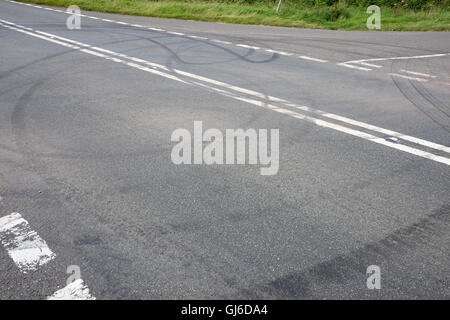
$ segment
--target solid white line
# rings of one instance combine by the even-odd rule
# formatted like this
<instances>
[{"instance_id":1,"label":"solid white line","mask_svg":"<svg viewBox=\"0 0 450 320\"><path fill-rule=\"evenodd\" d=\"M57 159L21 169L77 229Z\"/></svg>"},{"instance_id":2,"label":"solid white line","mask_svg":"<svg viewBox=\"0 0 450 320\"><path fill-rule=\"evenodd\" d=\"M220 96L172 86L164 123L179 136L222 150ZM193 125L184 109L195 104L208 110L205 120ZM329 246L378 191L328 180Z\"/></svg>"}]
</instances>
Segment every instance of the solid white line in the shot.
<instances>
[{"instance_id":1,"label":"solid white line","mask_svg":"<svg viewBox=\"0 0 450 320\"><path fill-rule=\"evenodd\" d=\"M393 73L387 73L390 75L396 77L404 78L405 79L418 81L423 82L427 82L430 80L421 78L407 76L399 74Z\"/></svg>"},{"instance_id":2,"label":"solid white line","mask_svg":"<svg viewBox=\"0 0 450 320\"><path fill-rule=\"evenodd\" d=\"M55 254L51 251L44 240L40 238L38 234L31 229L27 221L18 213L14 213L0 218L0 241L6 249L9 255L21 271L25 273L32 271L37 270L39 266L43 265L55 258Z\"/></svg>"},{"instance_id":3,"label":"solid white line","mask_svg":"<svg viewBox=\"0 0 450 320\"><path fill-rule=\"evenodd\" d=\"M369 140L380 144L442 163L450 165L450 159L404 145L393 143L369 134L318 119L304 115L260 101L244 98L214 87L196 83L202 86L241 101L245 101L255 105L265 107L272 110L312 122L321 126L330 128ZM27 34L52 42L59 44L87 53L110 60L165 77L188 84L192 84L193 82L187 82L177 77L164 72L151 69L115 58L87 49L82 49L79 47L33 33L29 32L8 25L0 24L6 27ZM281 102L292 107L294 104L288 104L286 100L266 95L255 91L242 88L211 79L199 76L176 69L174 71L179 74L188 77L194 78L198 80L225 87L229 89L277 102ZM353 124L363 126L367 124L342 117L336 115L328 114L322 111L306 107L302 108L308 108L307 111L330 117L338 117L340 121L353 121ZM430 142L416 138L411 137L410 141L417 143L439 148L438 150L443 150L448 152L449 148ZM408 136L392 131L392 135L396 134L406 141ZM375 131L386 130L378 127L372 126ZM125 56L129 59L126 55L115 53L115 55ZM87 44L82 45L94 49L94 48ZM155 66L159 65L149 62Z\"/></svg>"},{"instance_id":4,"label":"solid white line","mask_svg":"<svg viewBox=\"0 0 450 320\"><path fill-rule=\"evenodd\" d=\"M243 44L236 44L236 46L250 49L259 50L260 48L261 47L247 45Z\"/></svg>"},{"instance_id":5,"label":"solid white line","mask_svg":"<svg viewBox=\"0 0 450 320\"><path fill-rule=\"evenodd\" d=\"M356 69L364 71L372 71L372 69L361 67L356 66L347 64L348 63L339 63L336 65L341 66L349 68Z\"/></svg>"},{"instance_id":6,"label":"solid white line","mask_svg":"<svg viewBox=\"0 0 450 320\"><path fill-rule=\"evenodd\" d=\"M325 63L329 61L327 60L325 60L311 57L305 56L299 56L299 58L307 60L316 61L316 62Z\"/></svg>"},{"instance_id":7,"label":"solid white line","mask_svg":"<svg viewBox=\"0 0 450 320\"><path fill-rule=\"evenodd\" d=\"M84 283L82 279L78 279L65 287L57 291L51 296L47 297L47 300L96 300L96 298L90 294L89 289Z\"/></svg>"},{"instance_id":8,"label":"solid white line","mask_svg":"<svg viewBox=\"0 0 450 320\"><path fill-rule=\"evenodd\" d=\"M423 73L416 72L403 69L402 69L399 71L414 75L426 77L432 78L436 78L437 76L432 75Z\"/></svg>"}]
</instances>

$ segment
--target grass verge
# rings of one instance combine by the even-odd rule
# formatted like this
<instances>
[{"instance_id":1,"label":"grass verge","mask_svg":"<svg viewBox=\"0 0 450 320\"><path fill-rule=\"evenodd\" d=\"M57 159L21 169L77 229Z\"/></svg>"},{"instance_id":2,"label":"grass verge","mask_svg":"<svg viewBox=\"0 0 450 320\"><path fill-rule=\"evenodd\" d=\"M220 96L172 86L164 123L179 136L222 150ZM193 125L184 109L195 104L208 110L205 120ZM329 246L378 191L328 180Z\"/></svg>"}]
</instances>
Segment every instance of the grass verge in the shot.
<instances>
[{"instance_id":1,"label":"grass verge","mask_svg":"<svg viewBox=\"0 0 450 320\"><path fill-rule=\"evenodd\" d=\"M161 0L157 1L145 0L18 0L18 1L65 7L72 5L77 5L83 10L144 16L231 23L326 29L355 30L367 30L366 21L370 14L366 13L366 7L348 5L343 1L330 6L323 5L309 6L303 5L301 0L285 0L278 14L275 9L277 0L263 0L249 4L244 2L239 3L220 0ZM401 8L381 7L381 31L450 31L450 10L448 6L443 7L430 7L426 9L416 10Z\"/></svg>"}]
</instances>

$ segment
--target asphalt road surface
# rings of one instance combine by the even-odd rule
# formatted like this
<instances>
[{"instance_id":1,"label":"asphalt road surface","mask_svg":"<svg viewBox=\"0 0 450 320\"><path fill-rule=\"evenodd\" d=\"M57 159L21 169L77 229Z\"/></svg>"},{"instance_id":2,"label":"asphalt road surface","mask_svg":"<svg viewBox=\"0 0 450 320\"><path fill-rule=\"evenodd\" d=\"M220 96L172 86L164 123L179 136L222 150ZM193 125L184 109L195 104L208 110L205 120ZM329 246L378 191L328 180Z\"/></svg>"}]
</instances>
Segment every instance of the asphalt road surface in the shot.
<instances>
[{"instance_id":1,"label":"asphalt road surface","mask_svg":"<svg viewBox=\"0 0 450 320\"><path fill-rule=\"evenodd\" d=\"M65 10L0 0L0 299L45 299L52 296L106 299L386 299L450 299L450 34L446 32L350 32L220 24L82 12L80 29L67 29ZM202 121L203 129L279 129L279 169L276 175L260 175L261 165L173 164L171 133L182 127L192 132L195 121ZM368 266L379 266L381 289L368 289Z\"/></svg>"}]
</instances>

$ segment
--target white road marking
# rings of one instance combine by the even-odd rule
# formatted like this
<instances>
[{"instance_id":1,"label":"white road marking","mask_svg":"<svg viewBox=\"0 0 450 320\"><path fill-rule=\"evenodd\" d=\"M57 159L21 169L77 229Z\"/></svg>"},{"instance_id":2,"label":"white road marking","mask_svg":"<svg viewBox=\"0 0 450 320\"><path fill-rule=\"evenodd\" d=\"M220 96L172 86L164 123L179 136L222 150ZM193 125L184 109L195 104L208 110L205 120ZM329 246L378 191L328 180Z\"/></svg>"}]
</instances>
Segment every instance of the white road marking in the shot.
<instances>
[{"instance_id":1,"label":"white road marking","mask_svg":"<svg viewBox=\"0 0 450 320\"><path fill-rule=\"evenodd\" d=\"M408 76L395 73L387 73L391 76L403 78L405 79L418 81L423 82L427 82L430 80L421 78L413 77Z\"/></svg>"},{"instance_id":2,"label":"white road marking","mask_svg":"<svg viewBox=\"0 0 450 320\"><path fill-rule=\"evenodd\" d=\"M303 120L314 124L323 127L335 130L386 146L421 157L445 164L450 166L450 158L439 156L431 153L407 146L388 141L386 139L377 137L367 133L342 126L296 112L263 102L247 98L236 96L223 90L212 87L209 88L229 97L261 107L265 108Z\"/></svg>"},{"instance_id":3,"label":"white road marking","mask_svg":"<svg viewBox=\"0 0 450 320\"><path fill-rule=\"evenodd\" d=\"M436 57L450 56L450 53L442 53L440 54L423 55L413 56L404 56L396 57L380 58L376 58L366 59L347 61L343 63L352 63L369 62L378 61L397 60L417 59L431 58Z\"/></svg>"},{"instance_id":4,"label":"white road marking","mask_svg":"<svg viewBox=\"0 0 450 320\"><path fill-rule=\"evenodd\" d=\"M96 298L90 294L89 289L84 283L82 279L78 279L65 287L57 291L51 296L47 297L47 300L96 300Z\"/></svg>"},{"instance_id":5,"label":"white road marking","mask_svg":"<svg viewBox=\"0 0 450 320\"><path fill-rule=\"evenodd\" d=\"M293 55L293 53L289 53L281 51L280 51L269 49L264 50L267 52L279 54L280 55L289 56Z\"/></svg>"},{"instance_id":6,"label":"white road marking","mask_svg":"<svg viewBox=\"0 0 450 320\"><path fill-rule=\"evenodd\" d=\"M364 62L359 62L358 64L374 68L382 68L382 66L374 64L372 64Z\"/></svg>"},{"instance_id":7,"label":"white road marking","mask_svg":"<svg viewBox=\"0 0 450 320\"><path fill-rule=\"evenodd\" d=\"M183 33L171 31L167 31L167 33L174 35L180 36L184 36L186 34Z\"/></svg>"},{"instance_id":8,"label":"white road marking","mask_svg":"<svg viewBox=\"0 0 450 320\"><path fill-rule=\"evenodd\" d=\"M299 56L299 58L307 60L309 60L317 62L324 63L328 62L328 60L325 60L311 57L307 56Z\"/></svg>"},{"instance_id":9,"label":"white road marking","mask_svg":"<svg viewBox=\"0 0 450 320\"><path fill-rule=\"evenodd\" d=\"M398 132L373 125L360 121L355 120L342 116L316 109L311 108L306 106L301 106L294 104L285 104L285 105L296 108L300 110L309 112L342 122L376 132L381 133L385 135L393 136L401 139L407 141L433 149L445 152L450 153L450 147L435 143Z\"/></svg>"},{"instance_id":10,"label":"white road marking","mask_svg":"<svg viewBox=\"0 0 450 320\"><path fill-rule=\"evenodd\" d=\"M250 95L263 99L268 99L269 101L278 102L285 102L286 100L274 97L269 95L269 96L263 94L252 90L243 88L226 83L208 78L197 75L180 70L176 69L173 70L178 74L198 80L206 82L215 85L219 86L249 95Z\"/></svg>"},{"instance_id":11,"label":"white road marking","mask_svg":"<svg viewBox=\"0 0 450 320\"><path fill-rule=\"evenodd\" d=\"M400 141L401 140L396 137L388 137L387 139L397 143L400 142Z\"/></svg>"},{"instance_id":12,"label":"white road marking","mask_svg":"<svg viewBox=\"0 0 450 320\"><path fill-rule=\"evenodd\" d=\"M255 50L259 50L260 48L261 47L247 45L243 44L236 44L236 46L246 48Z\"/></svg>"},{"instance_id":13,"label":"white road marking","mask_svg":"<svg viewBox=\"0 0 450 320\"><path fill-rule=\"evenodd\" d=\"M223 95L242 101L246 102L313 123L317 125L339 131L399 150L438 162L450 165L450 159L445 157L436 155L422 150L400 144L394 143L367 133L352 129L336 124L302 114L270 104L266 102L260 101L238 96L230 92L212 86L191 81L187 82L177 77L162 71L158 71L103 54L98 52L76 46L38 34L19 29L22 26L9 22L5 22L20 27L18 28L0 23L4 27L14 30L77 50L123 64L190 85L194 84L216 91ZM192 78L212 84L222 86L232 90L265 99L274 102L281 102L287 106L296 106L292 104L285 100L263 94L255 91L242 88L215 80L199 76L179 70L174 69L177 74ZM354 125L365 126L369 126L376 131L384 130L392 132L406 141L408 136L385 129L365 124L357 121L331 114L318 110L303 106L297 106L300 108L305 108L306 111L315 113L325 117L336 118L340 121L347 122L353 122ZM411 137L410 141L419 144L437 147L438 150L442 150L449 152L450 148L434 143L417 138ZM155 67L162 68L166 68L155 63L147 62ZM133 58L123 54L113 53L129 59ZM94 50L94 47L87 44L81 44L84 46Z\"/></svg>"},{"instance_id":14,"label":"white road marking","mask_svg":"<svg viewBox=\"0 0 450 320\"><path fill-rule=\"evenodd\" d=\"M426 77L432 78L436 78L437 76L432 75L423 73L416 72L403 69L402 69L399 71L414 75Z\"/></svg>"},{"instance_id":15,"label":"white road marking","mask_svg":"<svg viewBox=\"0 0 450 320\"><path fill-rule=\"evenodd\" d=\"M0 241L5 248L10 256L21 271L25 273L36 270L42 265L43 265L55 258L55 254L51 251L44 240L40 238L38 234L31 229L27 221L18 213L13 213L11 214L0 218Z\"/></svg>"},{"instance_id":16,"label":"white road marking","mask_svg":"<svg viewBox=\"0 0 450 320\"><path fill-rule=\"evenodd\" d=\"M136 24L132 24L120 21L100 18L97 17L80 14L80 16L92 19L115 23L123 25L128 25L140 28L144 28L150 30L162 32L166 32L170 34L182 36L185 35L190 38L203 40L207 40L209 38L192 35L187 35L183 33L171 31L167 31L163 29L150 27L146 27L141 25ZM260 50L262 48L255 46L251 46L243 44L234 44L231 42L213 39L209 41L219 43L233 45L240 47L256 50ZM268 52L286 56L291 56L295 54L287 52L268 49L264 51ZM327 60L319 59L306 56L299 56L299 58L324 63L328 62ZM27 5L38 8L38 6L30 4L24 3L8 0L6 1L23 5ZM51 10L67 14L71 14L64 11L43 7L39 7L43 9Z\"/></svg>"},{"instance_id":17,"label":"white road marking","mask_svg":"<svg viewBox=\"0 0 450 320\"><path fill-rule=\"evenodd\" d=\"M219 40L217 39L213 39L209 41L222 44L228 44L226 45L232 44L231 42ZM192 37L191 35L190 37Z\"/></svg>"},{"instance_id":18,"label":"white road marking","mask_svg":"<svg viewBox=\"0 0 450 320\"><path fill-rule=\"evenodd\" d=\"M20 32L45 40L67 47L97 56L109 60L134 67L135 68L152 73L174 80L184 83L187 83L179 78L175 76L155 70L138 65L134 64L130 64L129 62L119 59L102 54L91 50L81 48L77 46L60 41L54 39L66 39L55 35L53 35L50 37L41 35L36 33L29 32L12 26L0 23L4 27ZM93 49L101 49L96 47L92 47L89 45L74 41L70 41L73 43L76 43L87 47ZM127 57L126 55L115 53L116 56ZM21 26L10 22L6 22L12 24L16 26L21 27ZM35 31L44 34L49 34L41 31ZM107 52L113 52L105 49L101 50ZM147 64L156 65L150 62ZM0 21L4 22L6 21L0 19Z\"/></svg>"},{"instance_id":19,"label":"white road marking","mask_svg":"<svg viewBox=\"0 0 450 320\"><path fill-rule=\"evenodd\" d=\"M339 63L336 65L345 67L349 68L356 69L364 71L372 71L372 69L356 66L345 63Z\"/></svg>"},{"instance_id":20,"label":"white road marking","mask_svg":"<svg viewBox=\"0 0 450 320\"><path fill-rule=\"evenodd\" d=\"M188 37L195 39L203 40L207 40L208 39L207 37L203 37L194 35L189 35Z\"/></svg>"}]
</instances>

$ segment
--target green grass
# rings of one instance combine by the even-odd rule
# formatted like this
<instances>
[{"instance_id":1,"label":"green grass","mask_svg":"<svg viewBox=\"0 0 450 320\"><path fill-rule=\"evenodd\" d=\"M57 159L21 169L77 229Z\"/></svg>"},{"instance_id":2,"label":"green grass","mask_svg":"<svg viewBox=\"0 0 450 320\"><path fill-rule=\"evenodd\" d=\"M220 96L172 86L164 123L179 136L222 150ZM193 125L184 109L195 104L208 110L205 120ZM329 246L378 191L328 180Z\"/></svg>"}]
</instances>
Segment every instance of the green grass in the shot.
<instances>
[{"instance_id":1,"label":"green grass","mask_svg":"<svg viewBox=\"0 0 450 320\"><path fill-rule=\"evenodd\" d=\"M66 7L70 5L77 5L83 10L97 11L133 15L231 23L311 28L353 30L367 30L366 21L369 15L364 6L348 5L349 1L341 0L333 5L327 5L319 0L285 0L278 15L275 10L277 0L177 0L85 0L31 0L27 1L19 0L19 1ZM441 6L427 6L419 10L415 10L398 6L394 7L381 6L381 30L420 31L450 31L450 10L447 1ZM316 4L306 4L305 2Z\"/></svg>"}]
</instances>

